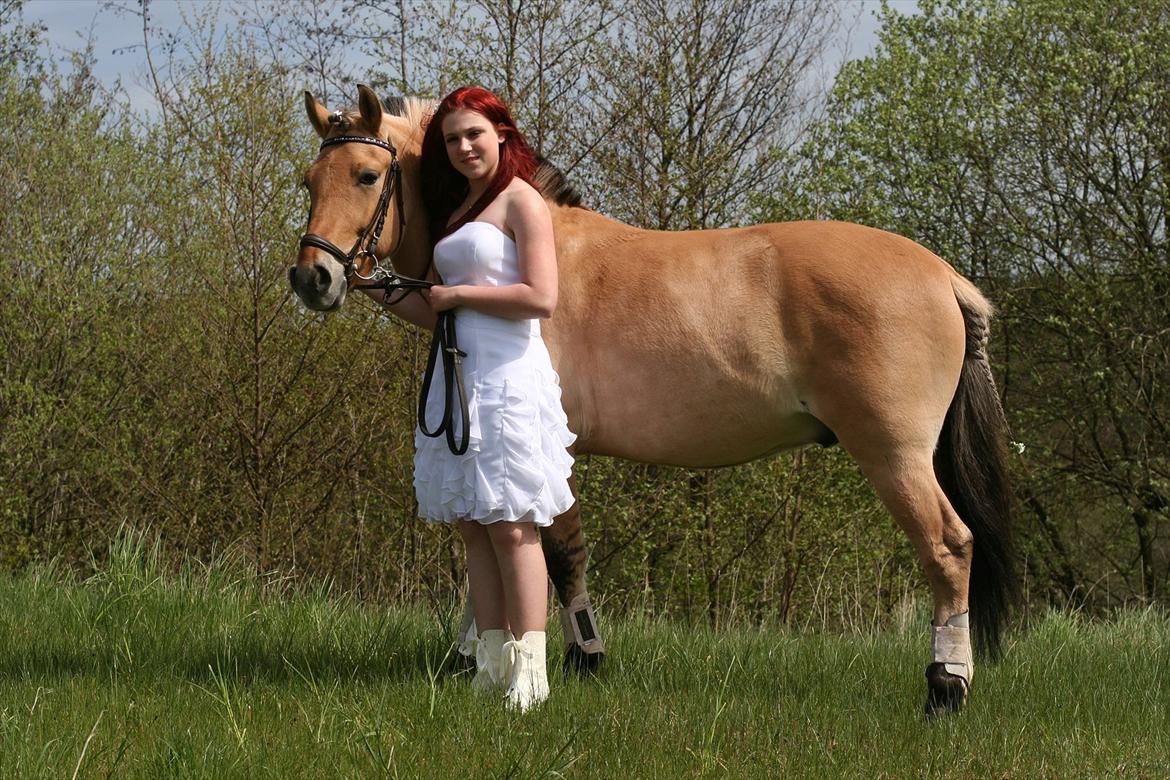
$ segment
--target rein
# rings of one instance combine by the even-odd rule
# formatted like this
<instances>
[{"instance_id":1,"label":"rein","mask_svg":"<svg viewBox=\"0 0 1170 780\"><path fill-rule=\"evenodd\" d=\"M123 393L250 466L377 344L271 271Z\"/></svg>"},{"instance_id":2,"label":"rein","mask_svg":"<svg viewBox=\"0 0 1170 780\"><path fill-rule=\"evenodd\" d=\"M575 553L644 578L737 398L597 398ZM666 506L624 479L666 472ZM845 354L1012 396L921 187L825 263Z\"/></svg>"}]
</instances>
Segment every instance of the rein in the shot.
<instances>
[{"instance_id":1,"label":"rein","mask_svg":"<svg viewBox=\"0 0 1170 780\"><path fill-rule=\"evenodd\" d=\"M355 289L381 289L385 291L384 304L389 306L400 302L409 294L432 288L434 283L397 274L391 259L401 246L406 225L402 188L402 172L396 149L390 142L371 136L344 135L324 140L319 149L343 143L362 143L376 146L390 152L392 160L372 218L348 254L324 237L311 233L304 234L298 243L301 248L310 247L323 250L340 262L344 268L346 281L355 276L362 282L348 285ZM470 417L461 368L462 358L466 356L457 346L454 309L439 313L433 333L417 411L419 430L432 439L445 433L449 450L456 455L463 455L469 446ZM439 424L433 431L426 423L426 403L440 352L442 357L444 376L444 410ZM387 215L391 198L395 199L398 213L399 231L394 247L386 257L388 268L383 266L376 253ZM453 403L457 392L462 424L458 443L455 434ZM363 275L357 270L356 260L367 256L373 264L369 275ZM396 292L402 292L396 300L390 298Z\"/></svg>"}]
</instances>

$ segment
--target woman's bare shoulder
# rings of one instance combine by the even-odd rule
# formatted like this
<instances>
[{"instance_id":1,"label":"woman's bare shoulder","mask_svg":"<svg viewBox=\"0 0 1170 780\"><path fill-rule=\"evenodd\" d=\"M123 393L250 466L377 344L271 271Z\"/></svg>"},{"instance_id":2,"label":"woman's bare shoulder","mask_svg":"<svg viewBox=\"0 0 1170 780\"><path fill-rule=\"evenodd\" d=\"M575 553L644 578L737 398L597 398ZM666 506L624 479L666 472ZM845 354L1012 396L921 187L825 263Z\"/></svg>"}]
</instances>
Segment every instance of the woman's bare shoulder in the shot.
<instances>
[{"instance_id":1,"label":"woman's bare shoulder","mask_svg":"<svg viewBox=\"0 0 1170 780\"><path fill-rule=\"evenodd\" d=\"M547 217L548 213L548 207L540 193L532 185L516 176L504 191L507 200L507 211L509 220L526 220L534 218Z\"/></svg>"}]
</instances>

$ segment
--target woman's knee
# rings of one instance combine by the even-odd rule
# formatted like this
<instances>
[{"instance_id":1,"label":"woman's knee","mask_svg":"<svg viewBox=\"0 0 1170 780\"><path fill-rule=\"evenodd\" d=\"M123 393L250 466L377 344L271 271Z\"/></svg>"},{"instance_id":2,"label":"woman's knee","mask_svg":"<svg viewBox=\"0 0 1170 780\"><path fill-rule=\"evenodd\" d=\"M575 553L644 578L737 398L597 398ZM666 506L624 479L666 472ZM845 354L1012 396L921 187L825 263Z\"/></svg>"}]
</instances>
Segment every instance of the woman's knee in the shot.
<instances>
[{"instance_id":1,"label":"woman's knee","mask_svg":"<svg viewBox=\"0 0 1170 780\"><path fill-rule=\"evenodd\" d=\"M539 542L539 535L534 524L530 522L498 522L487 526L489 535L495 547L517 548L533 542Z\"/></svg>"},{"instance_id":2,"label":"woman's knee","mask_svg":"<svg viewBox=\"0 0 1170 780\"><path fill-rule=\"evenodd\" d=\"M459 520L457 524L461 537L466 545L470 547L475 546L490 545L491 543L486 527L477 522L468 520Z\"/></svg>"}]
</instances>

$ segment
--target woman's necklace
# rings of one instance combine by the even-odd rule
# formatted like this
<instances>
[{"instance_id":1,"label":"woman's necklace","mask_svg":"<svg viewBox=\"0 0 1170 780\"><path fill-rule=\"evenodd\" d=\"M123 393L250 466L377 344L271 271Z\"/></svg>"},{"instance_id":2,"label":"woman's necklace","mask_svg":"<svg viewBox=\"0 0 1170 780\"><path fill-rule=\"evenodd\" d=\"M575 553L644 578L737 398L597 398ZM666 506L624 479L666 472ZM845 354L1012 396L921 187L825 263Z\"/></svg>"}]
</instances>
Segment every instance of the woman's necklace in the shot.
<instances>
[{"instance_id":1,"label":"woman's necklace","mask_svg":"<svg viewBox=\"0 0 1170 780\"><path fill-rule=\"evenodd\" d=\"M479 197L469 193L464 202L453 212L452 221L457 221L463 217L474 205L477 201Z\"/></svg>"}]
</instances>

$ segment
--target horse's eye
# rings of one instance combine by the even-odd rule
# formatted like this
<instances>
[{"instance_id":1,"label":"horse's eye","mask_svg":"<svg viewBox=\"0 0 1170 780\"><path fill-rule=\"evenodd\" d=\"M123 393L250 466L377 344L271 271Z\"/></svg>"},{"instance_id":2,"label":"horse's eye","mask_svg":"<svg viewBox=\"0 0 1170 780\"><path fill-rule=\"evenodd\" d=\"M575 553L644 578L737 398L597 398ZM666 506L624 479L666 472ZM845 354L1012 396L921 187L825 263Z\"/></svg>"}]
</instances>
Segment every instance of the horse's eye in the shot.
<instances>
[{"instance_id":1,"label":"horse's eye","mask_svg":"<svg viewBox=\"0 0 1170 780\"><path fill-rule=\"evenodd\" d=\"M365 171L360 175L359 180L362 185L373 185L379 179L379 174L373 171Z\"/></svg>"}]
</instances>

